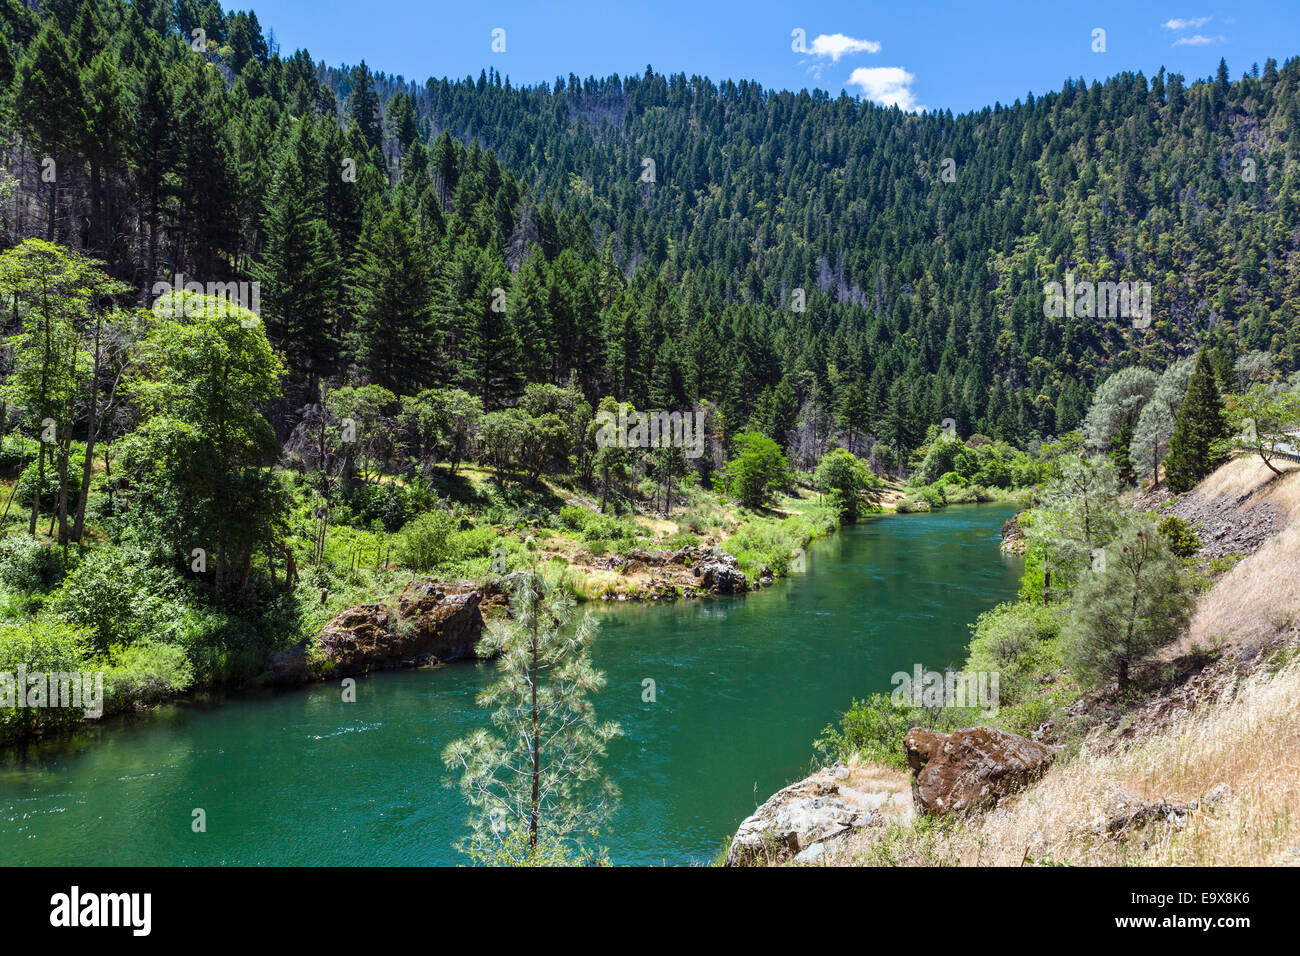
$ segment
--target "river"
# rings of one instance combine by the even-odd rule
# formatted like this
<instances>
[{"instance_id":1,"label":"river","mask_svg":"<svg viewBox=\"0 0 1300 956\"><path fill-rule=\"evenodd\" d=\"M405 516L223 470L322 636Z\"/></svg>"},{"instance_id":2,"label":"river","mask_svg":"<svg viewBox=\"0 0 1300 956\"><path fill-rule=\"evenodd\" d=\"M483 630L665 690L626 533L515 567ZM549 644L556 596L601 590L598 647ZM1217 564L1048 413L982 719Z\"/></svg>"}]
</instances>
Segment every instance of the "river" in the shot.
<instances>
[{"instance_id":1,"label":"river","mask_svg":"<svg viewBox=\"0 0 1300 956\"><path fill-rule=\"evenodd\" d=\"M961 663L975 617L1016 593L1021 562L998 552L999 528L1016 508L1001 504L954 507L938 513L872 518L809 546L805 571L749 596L659 605L595 606L602 623L593 658L609 680L596 705L600 718L619 720L626 735L612 745L606 768L623 792L605 843L615 864L685 864L709 861L738 823L771 793L808 772L814 738L857 697L890 690L893 673ZM473 698L492 677L492 664L459 664L428 670L384 673L358 680L356 703L344 703L338 684L167 706L127 722L109 722L92 736L41 744L24 757L0 756L0 865L420 865L465 863L452 844L464 833L465 808L439 760L444 744L486 722ZM643 680L654 680L655 701L643 702ZM205 814L206 832L192 830L195 809Z\"/></svg>"}]
</instances>

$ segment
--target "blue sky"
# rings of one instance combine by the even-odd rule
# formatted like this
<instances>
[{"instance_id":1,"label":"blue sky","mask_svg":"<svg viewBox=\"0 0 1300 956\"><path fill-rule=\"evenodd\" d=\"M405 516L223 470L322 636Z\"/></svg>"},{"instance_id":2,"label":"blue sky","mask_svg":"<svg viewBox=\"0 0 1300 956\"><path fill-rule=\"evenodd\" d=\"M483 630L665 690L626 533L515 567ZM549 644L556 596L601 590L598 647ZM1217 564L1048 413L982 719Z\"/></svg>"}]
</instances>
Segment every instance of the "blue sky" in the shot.
<instances>
[{"instance_id":1,"label":"blue sky","mask_svg":"<svg viewBox=\"0 0 1300 956\"><path fill-rule=\"evenodd\" d=\"M641 74L649 63L659 72L754 80L769 88L841 91L906 108L969 110L1058 89L1067 76L1094 80L1130 69L1153 75L1162 65L1191 79L1212 75L1222 55L1234 78L1272 56L1280 63L1300 52L1300 4L1294 0L1224 3L1090 0L1087 4L1020 0L977 2L808 0L797 3L725 0L526 0L454 0L246 0L286 53L302 47L332 65L366 60L371 67L421 82L429 76L465 77L491 65L519 85L553 81L557 75ZM504 29L505 52L492 52L493 29ZM1105 52L1093 52L1096 29L1104 30ZM801 29L803 53L792 49Z\"/></svg>"}]
</instances>

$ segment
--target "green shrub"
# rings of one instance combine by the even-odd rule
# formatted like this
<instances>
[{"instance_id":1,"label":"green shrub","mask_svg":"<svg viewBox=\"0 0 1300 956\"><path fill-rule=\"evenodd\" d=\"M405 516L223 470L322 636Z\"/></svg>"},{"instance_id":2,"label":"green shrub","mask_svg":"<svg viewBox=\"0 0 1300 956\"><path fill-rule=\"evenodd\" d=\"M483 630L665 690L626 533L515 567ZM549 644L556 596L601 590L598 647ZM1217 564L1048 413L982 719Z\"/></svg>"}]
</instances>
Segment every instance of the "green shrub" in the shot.
<instances>
[{"instance_id":1,"label":"green shrub","mask_svg":"<svg viewBox=\"0 0 1300 956\"><path fill-rule=\"evenodd\" d=\"M105 675L106 708L117 711L155 704L190 687L194 681L194 670L183 647L174 645L148 642L141 642L128 647L113 648L110 665Z\"/></svg>"},{"instance_id":2,"label":"green shrub","mask_svg":"<svg viewBox=\"0 0 1300 956\"><path fill-rule=\"evenodd\" d=\"M778 575L787 574L793 553L814 538L828 533L836 527L836 518L830 507L823 507L780 520L753 518L747 521L728 538L722 542L721 547L736 558L741 568L752 580L764 566Z\"/></svg>"},{"instance_id":3,"label":"green shrub","mask_svg":"<svg viewBox=\"0 0 1300 956\"><path fill-rule=\"evenodd\" d=\"M941 732L947 732L980 722L982 718L979 711L973 708L921 707L894 703L889 694L874 694L863 700L855 700L838 725L829 724L814 743L814 748L828 760L849 760L852 756L901 768L907 767L902 743L909 730L918 726Z\"/></svg>"},{"instance_id":4,"label":"green shrub","mask_svg":"<svg viewBox=\"0 0 1300 956\"><path fill-rule=\"evenodd\" d=\"M591 512L584 508L566 505L560 509L558 518L561 526L569 530L581 532L587 527L590 519L596 516Z\"/></svg>"},{"instance_id":5,"label":"green shrub","mask_svg":"<svg viewBox=\"0 0 1300 956\"><path fill-rule=\"evenodd\" d=\"M942 486L928 486L920 489L919 494L920 498L928 504L931 510L936 510L941 509L947 505L947 500Z\"/></svg>"},{"instance_id":6,"label":"green shrub","mask_svg":"<svg viewBox=\"0 0 1300 956\"><path fill-rule=\"evenodd\" d=\"M18 534L0 540L0 585L13 593L26 594L47 590L58 581L64 570L65 555L62 549L52 545L44 544L24 534Z\"/></svg>"},{"instance_id":7,"label":"green shrub","mask_svg":"<svg viewBox=\"0 0 1300 956\"><path fill-rule=\"evenodd\" d=\"M773 439L757 433L739 433L733 437L737 450L736 456L727 463L719 479L726 493L751 509L759 509L768 503L774 495L789 479L787 459Z\"/></svg>"},{"instance_id":8,"label":"green shrub","mask_svg":"<svg viewBox=\"0 0 1300 956\"><path fill-rule=\"evenodd\" d=\"M411 516L435 508L437 504L436 498L422 483L416 482L408 486L389 482L374 483L360 483L345 491L336 506L332 520L342 524L352 524L395 532L411 520Z\"/></svg>"},{"instance_id":9,"label":"green shrub","mask_svg":"<svg viewBox=\"0 0 1300 956\"><path fill-rule=\"evenodd\" d=\"M1170 548L1178 558L1190 558L1199 552L1202 546L1201 541L1192 528L1186 521L1174 515L1168 515L1159 522L1157 529L1168 541Z\"/></svg>"},{"instance_id":10,"label":"green shrub","mask_svg":"<svg viewBox=\"0 0 1300 956\"><path fill-rule=\"evenodd\" d=\"M400 531L395 549L399 562L410 569L421 572L429 572L452 557L451 540L458 524L453 515L445 511L432 511L418 516L405 525Z\"/></svg>"},{"instance_id":11,"label":"green shrub","mask_svg":"<svg viewBox=\"0 0 1300 956\"><path fill-rule=\"evenodd\" d=\"M91 553L70 573L52 599L51 609L70 622L89 630L96 649L104 653L113 645L129 646L140 640L176 642L178 638L177 624L183 613L183 581L171 570L149 564L142 553L134 549L105 547Z\"/></svg>"},{"instance_id":12,"label":"green shrub","mask_svg":"<svg viewBox=\"0 0 1300 956\"><path fill-rule=\"evenodd\" d=\"M41 510L48 515L57 506L59 485L57 464L47 459L41 484ZM73 502L80 489L83 471L84 446L74 444L69 454L68 466L64 484L67 489L69 502ZM20 476L14 502L29 510L40 472L39 462L34 460L28 464Z\"/></svg>"},{"instance_id":13,"label":"green shrub","mask_svg":"<svg viewBox=\"0 0 1300 956\"><path fill-rule=\"evenodd\" d=\"M1013 706L1031 697L1034 689L1044 676L1059 671L1063 663L1059 639L1062 623L1060 609L1025 603L1004 603L982 614L972 626L973 635L966 670L970 672L986 672L999 674L999 707Z\"/></svg>"},{"instance_id":14,"label":"green shrub","mask_svg":"<svg viewBox=\"0 0 1300 956\"><path fill-rule=\"evenodd\" d=\"M89 670L90 646L88 631L51 615L39 615L13 623L0 623L0 674L15 675L21 666L26 672L65 673ZM0 684L0 742L5 742L76 725L85 719L85 711L68 707L28 707L17 699L19 689L10 681Z\"/></svg>"}]
</instances>

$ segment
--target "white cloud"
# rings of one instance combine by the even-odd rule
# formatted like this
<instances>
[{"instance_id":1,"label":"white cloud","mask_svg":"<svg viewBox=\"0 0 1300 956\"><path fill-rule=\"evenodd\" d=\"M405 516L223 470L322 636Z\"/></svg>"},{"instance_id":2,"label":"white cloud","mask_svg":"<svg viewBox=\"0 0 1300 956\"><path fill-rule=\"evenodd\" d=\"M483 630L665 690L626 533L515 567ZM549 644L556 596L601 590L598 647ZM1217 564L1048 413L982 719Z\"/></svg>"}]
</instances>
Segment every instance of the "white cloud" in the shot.
<instances>
[{"instance_id":1,"label":"white cloud","mask_svg":"<svg viewBox=\"0 0 1300 956\"><path fill-rule=\"evenodd\" d=\"M1167 21L1161 25L1166 29L1173 30L1198 29L1210 21L1212 17L1196 17L1194 18L1174 18Z\"/></svg>"},{"instance_id":2,"label":"white cloud","mask_svg":"<svg viewBox=\"0 0 1300 956\"><path fill-rule=\"evenodd\" d=\"M925 111L926 107L918 104L910 87L916 77L900 67L855 68L848 80L848 84L860 87L864 96L873 101L886 106L896 105L901 109L907 111Z\"/></svg>"},{"instance_id":3,"label":"white cloud","mask_svg":"<svg viewBox=\"0 0 1300 956\"><path fill-rule=\"evenodd\" d=\"M809 53L816 57L829 57L834 62L838 62L842 57L864 52L873 54L881 51L881 45L878 41L856 39L840 33L830 35L822 34L813 39Z\"/></svg>"},{"instance_id":4,"label":"white cloud","mask_svg":"<svg viewBox=\"0 0 1300 956\"><path fill-rule=\"evenodd\" d=\"M1198 34L1190 37L1179 37L1171 46L1202 46L1226 42L1226 37L1222 35L1218 35L1211 37Z\"/></svg>"}]
</instances>

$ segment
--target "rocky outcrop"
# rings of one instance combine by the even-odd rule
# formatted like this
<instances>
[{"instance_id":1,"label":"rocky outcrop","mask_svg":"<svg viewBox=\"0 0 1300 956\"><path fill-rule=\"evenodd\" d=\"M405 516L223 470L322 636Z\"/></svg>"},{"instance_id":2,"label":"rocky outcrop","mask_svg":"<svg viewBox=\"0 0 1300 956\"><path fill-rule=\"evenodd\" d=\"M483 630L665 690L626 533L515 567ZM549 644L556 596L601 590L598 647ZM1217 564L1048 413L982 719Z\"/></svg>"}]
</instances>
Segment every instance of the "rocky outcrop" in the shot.
<instances>
[{"instance_id":1,"label":"rocky outcrop","mask_svg":"<svg viewBox=\"0 0 1300 956\"><path fill-rule=\"evenodd\" d=\"M792 858L797 862L814 862L825 853L831 843L863 828L881 825L888 819L906 819L913 813L903 784L892 786L866 769L850 767L837 763L779 791L741 823L732 841L726 860L726 866L781 862Z\"/></svg>"},{"instance_id":2,"label":"rocky outcrop","mask_svg":"<svg viewBox=\"0 0 1300 956\"><path fill-rule=\"evenodd\" d=\"M296 684L320 676L340 677L362 674L374 670L428 665L476 657L476 645L482 636L483 618L479 607L484 597L479 590L450 590L437 583L428 581L408 586L393 605L378 603L359 605L344 609L324 626L313 642L306 641L269 657L265 677L271 684Z\"/></svg>"},{"instance_id":3,"label":"rocky outcrop","mask_svg":"<svg viewBox=\"0 0 1300 956\"><path fill-rule=\"evenodd\" d=\"M359 605L342 611L322 629L317 642L325 661L332 665L332 675L345 676L380 669L448 662L474 657L474 649L482 634L483 620L479 610L481 595L478 591L447 594L436 584L426 583L404 591L395 608L382 604Z\"/></svg>"},{"instance_id":4,"label":"rocky outcrop","mask_svg":"<svg viewBox=\"0 0 1300 956\"><path fill-rule=\"evenodd\" d=\"M312 679L308 662L308 641L304 640L290 648L273 653L269 656L265 666L264 679L274 685L292 686L304 683Z\"/></svg>"},{"instance_id":5,"label":"rocky outcrop","mask_svg":"<svg viewBox=\"0 0 1300 956\"><path fill-rule=\"evenodd\" d=\"M1026 542L1024 529L1020 522L1021 513L1017 513L1005 522L1001 530L1002 540L999 549L1005 553L1023 554L1026 549Z\"/></svg>"},{"instance_id":6,"label":"rocky outcrop","mask_svg":"<svg viewBox=\"0 0 1300 956\"><path fill-rule=\"evenodd\" d=\"M1108 807L1104 812L1099 812L1088 826L1068 828L1070 834L1084 833L1092 838L1103 837L1118 842L1150 839L1157 828L1166 826L1173 829L1183 829L1195 813L1202 812L1216 812L1233 793L1227 784L1220 783L1200 797L1184 802L1177 802L1167 799L1151 801L1121 789L1111 792Z\"/></svg>"},{"instance_id":7,"label":"rocky outcrop","mask_svg":"<svg viewBox=\"0 0 1300 956\"><path fill-rule=\"evenodd\" d=\"M628 577L646 575L641 596L654 600L708 593L723 595L744 593L751 588L735 557L716 547L685 546L674 551L650 551L635 549L621 555L589 556L584 563L592 569L617 572ZM626 599L626 594L610 593L605 599Z\"/></svg>"},{"instance_id":8,"label":"rocky outcrop","mask_svg":"<svg viewBox=\"0 0 1300 956\"><path fill-rule=\"evenodd\" d=\"M947 735L917 727L910 730L904 742L905 755L913 774L912 791L917 811L929 815L962 814L994 808L1001 798L1020 790L1043 774L1051 764L1056 752L1053 748L1017 735L985 727L961 729Z\"/></svg>"},{"instance_id":9,"label":"rocky outcrop","mask_svg":"<svg viewBox=\"0 0 1300 956\"><path fill-rule=\"evenodd\" d=\"M736 558L717 549L712 549L707 559L694 567L694 573L704 590L717 594L729 594L744 593L748 588L746 576L740 569Z\"/></svg>"}]
</instances>

